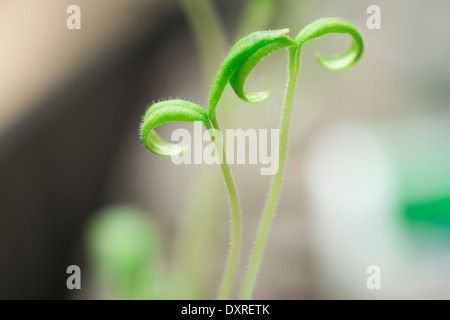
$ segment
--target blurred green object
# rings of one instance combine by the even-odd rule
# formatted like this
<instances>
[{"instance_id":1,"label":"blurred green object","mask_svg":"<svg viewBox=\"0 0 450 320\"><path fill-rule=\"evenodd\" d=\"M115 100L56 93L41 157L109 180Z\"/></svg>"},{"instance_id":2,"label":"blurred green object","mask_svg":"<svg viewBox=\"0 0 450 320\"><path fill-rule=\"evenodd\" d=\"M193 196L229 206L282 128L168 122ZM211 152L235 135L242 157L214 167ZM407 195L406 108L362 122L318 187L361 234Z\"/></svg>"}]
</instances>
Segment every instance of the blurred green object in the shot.
<instances>
[{"instance_id":1,"label":"blurred green object","mask_svg":"<svg viewBox=\"0 0 450 320\"><path fill-rule=\"evenodd\" d=\"M239 24L235 33L236 37L241 37L257 30L263 30L267 28L270 24L277 10L280 0L246 0L241 16Z\"/></svg>"},{"instance_id":2,"label":"blurred green object","mask_svg":"<svg viewBox=\"0 0 450 320\"><path fill-rule=\"evenodd\" d=\"M422 221L423 222L427 221L432 223L450 227L450 197L443 199L439 199L423 203L411 204L406 207L405 213L407 218L414 222Z\"/></svg>"},{"instance_id":3,"label":"blurred green object","mask_svg":"<svg viewBox=\"0 0 450 320\"><path fill-rule=\"evenodd\" d=\"M385 133L390 146L390 154L394 158L395 168L399 183L403 212L406 221L413 225L430 225L450 227L450 143L448 137L450 137L450 114L443 112L423 114L418 116L411 116L402 120L395 121Z\"/></svg>"},{"instance_id":4,"label":"blurred green object","mask_svg":"<svg viewBox=\"0 0 450 320\"><path fill-rule=\"evenodd\" d=\"M167 282L163 266L161 237L156 222L151 219L151 215L132 207L121 206L101 209L95 216L88 228L86 237L88 249L96 280L106 298L110 299L170 299L170 286Z\"/></svg>"}]
</instances>

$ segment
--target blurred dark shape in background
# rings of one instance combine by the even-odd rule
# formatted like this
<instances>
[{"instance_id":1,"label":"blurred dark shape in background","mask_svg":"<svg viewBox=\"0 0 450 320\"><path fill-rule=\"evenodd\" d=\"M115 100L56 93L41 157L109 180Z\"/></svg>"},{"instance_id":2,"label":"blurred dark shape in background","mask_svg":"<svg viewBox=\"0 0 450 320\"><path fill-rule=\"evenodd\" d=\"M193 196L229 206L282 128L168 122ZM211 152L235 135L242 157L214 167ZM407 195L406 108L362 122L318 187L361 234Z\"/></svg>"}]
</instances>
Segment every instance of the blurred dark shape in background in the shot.
<instances>
[{"instance_id":1,"label":"blurred dark shape in background","mask_svg":"<svg viewBox=\"0 0 450 320\"><path fill-rule=\"evenodd\" d=\"M134 1L130 6L133 10L124 10L122 20L133 22L124 26L111 44L102 48L95 48L97 40L77 50L78 55L87 56L84 65L57 84L52 92L38 100L32 101L28 112L9 125L5 132L0 134L0 299L45 299L64 298L67 294L65 283L67 266L73 263L71 256L75 247L82 242L82 229L90 213L103 204L105 182L123 141L124 133L132 127L136 127L136 122L158 85L156 78L154 87L144 86L147 67L157 73L163 66L151 58L157 51L175 38L188 37L188 29L179 9L172 0L162 6L152 1ZM90 28L89 22L102 17L101 12L88 13L95 6L86 4L82 12L82 30L73 32L88 33ZM46 8L52 13L56 2L41 2L41 13L45 20ZM66 10L59 12L61 28L65 28ZM54 51L67 39L54 39ZM113 10L120 10L121 5L110 5ZM109 2L102 1L106 11ZM105 21L112 25L118 21ZM52 37L52 30L48 30L48 36ZM25 23L24 28L34 27ZM70 37L70 31L66 32L65 37Z\"/></svg>"},{"instance_id":2,"label":"blurred dark shape in background","mask_svg":"<svg viewBox=\"0 0 450 320\"><path fill-rule=\"evenodd\" d=\"M91 214L106 203L105 192L111 171L123 146L126 133L134 133L138 140L138 122L146 107L153 101L161 98L160 90L164 86L159 75L167 69L160 59L165 49L174 50L173 44L182 43L174 49L189 57L196 54L191 34L185 16L176 0L164 1L78 1L82 19L81 30L66 29L67 9L72 1L53 1L7 1L0 4L1 17L7 17L0 24L4 36L0 43L2 47L10 47L11 54L0 55L0 59L11 58L16 55L26 60L2 61L2 66L15 65L15 75L3 72L0 76L6 88L2 88L0 136L0 299L51 299L67 297L65 268L73 263L73 257L82 258L83 229ZM223 7L223 1L219 1L223 14L230 20L236 7L241 5L235 0ZM7 78L20 78L15 83ZM89 269L82 264L81 271Z\"/></svg>"}]
</instances>

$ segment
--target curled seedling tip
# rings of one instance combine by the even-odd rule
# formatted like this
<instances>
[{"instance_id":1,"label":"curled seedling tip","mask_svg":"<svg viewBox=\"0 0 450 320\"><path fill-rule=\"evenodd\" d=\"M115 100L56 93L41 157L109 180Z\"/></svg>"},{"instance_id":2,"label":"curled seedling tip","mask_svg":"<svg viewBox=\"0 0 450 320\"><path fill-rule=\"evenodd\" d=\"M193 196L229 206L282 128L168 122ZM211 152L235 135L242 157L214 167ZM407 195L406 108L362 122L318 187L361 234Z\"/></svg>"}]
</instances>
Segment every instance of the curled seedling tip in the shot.
<instances>
[{"instance_id":1,"label":"curled seedling tip","mask_svg":"<svg viewBox=\"0 0 450 320\"><path fill-rule=\"evenodd\" d=\"M187 150L188 146L184 145L182 146L165 141L153 130L157 127L167 122L179 121L188 122L202 121L208 130L211 128L207 112L200 106L194 103L184 100L177 99L175 100L168 100L155 103L147 110L143 118L141 129L141 137L144 144L150 151L158 155L168 157L181 154Z\"/></svg>"},{"instance_id":2,"label":"curled seedling tip","mask_svg":"<svg viewBox=\"0 0 450 320\"><path fill-rule=\"evenodd\" d=\"M262 260L272 222L275 215L282 184L287 155L288 134L291 111L297 78L300 68L300 58L303 45L308 41L330 33L344 33L352 35L352 43L348 49L344 52L335 56L330 57L326 57L316 54L316 58L321 65L329 70L336 71L345 69L350 67L358 61L362 54L363 50L363 46L362 37L354 25L345 19L332 17L317 20L309 24L303 29L298 34L295 38L295 46L289 46L289 73L281 120L280 129L278 162L278 169L273 178L269 194L261 220L256 239L249 262L241 293L241 299L250 299L252 296L258 273ZM250 67L256 65L257 61L252 61ZM245 74L242 70L240 77L245 78Z\"/></svg>"},{"instance_id":3,"label":"curled seedling tip","mask_svg":"<svg viewBox=\"0 0 450 320\"><path fill-rule=\"evenodd\" d=\"M299 32L295 39L295 40L300 48L308 41L330 33L342 33L352 35L352 42L349 48L344 52L334 56L328 57L323 56L318 53L315 54L317 61L325 68L332 71L338 71L346 69L354 65L360 58L364 50L363 40L359 31L352 23L345 19L336 17L332 17L326 18L319 19L309 24ZM298 50L298 55L300 55L301 50Z\"/></svg>"},{"instance_id":4,"label":"curled seedling tip","mask_svg":"<svg viewBox=\"0 0 450 320\"><path fill-rule=\"evenodd\" d=\"M286 35L290 29L279 29L281 30L258 31L247 36L238 41L230 50L219 70L214 81L210 96L208 112L210 116L214 114L215 110L226 85L229 82L234 91L242 100L254 103L259 102L267 98L270 92L269 90L258 92L248 92L244 91L244 84L247 77L260 60L275 51L296 44L293 40Z\"/></svg>"}]
</instances>

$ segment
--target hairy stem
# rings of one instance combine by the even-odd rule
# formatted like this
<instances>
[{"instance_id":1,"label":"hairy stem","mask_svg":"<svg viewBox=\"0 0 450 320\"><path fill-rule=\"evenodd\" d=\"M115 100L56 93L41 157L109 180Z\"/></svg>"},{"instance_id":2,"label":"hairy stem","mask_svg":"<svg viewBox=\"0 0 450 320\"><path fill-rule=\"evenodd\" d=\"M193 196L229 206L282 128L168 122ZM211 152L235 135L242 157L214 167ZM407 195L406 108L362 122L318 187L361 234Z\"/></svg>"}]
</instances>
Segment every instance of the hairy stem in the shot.
<instances>
[{"instance_id":1,"label":"hairy stem","mask_svg":"<svg viewBox=\"0 0 450 320\"><path fill-rule=\"evenodd\" d=\"M218 297L219 300L223 300L228 299L237 265L240 247L241 229L241 221L239 200L237 191L231 171L226 158L225 149L222 143L220 146L218 139L215 139L216 147L222 149L222 160L221 167L226 184L229 193L232 213L232 217L231 240L224 274ZM214 114L210 119L214 129L220 131L219 125Z\"/></svg>"},{"instance_id":2,"label":"hairy stem","mask_svg":"<svg viewBox=\"0 0 450 320\"><path fill-rule=\"evenodd\" d=\"M259 271L272 222L275 215L283 178L287 152L288 132L292 103L295 90L296 81L299 70L299 60L296 56L296 51L300 49L292 46L289 50L289 73L285 97L284 105L282 113L280 129L279 154L278 170L272 179L271 187L265 209L261 220L253 250L250 259L246 275L242 289L241 296L241 300L247 300L252 298L257 276Z\"/></svg>"},{"instance_id":3,"label":"hairy stem","mask_svg":"<svg viewBox=\"0 0 450 320\"><path fill-rule=\"evenodd\" d=\"M219 195L217 193L218 180L205 177L203 170L200 179L200 186L206 186L210 197L209 207L204 206L204 201L198 201L198 197L192 197L190 202L188 216L193 217L195 221L202 222L202 224L193 222L197 228L185 227L179 238L176 256L177 265L190 270L189 283L195 287L195 284L201 276L201 258L194 259L185 251L195 251L197 257L206 256L208 249L206 244L201 247L201 243L207 243L205 235L209 235L213 229L214 223L217 219L217 208ZM210 78L217 66L217 58L222 56L226 49L227 42L225 33L214 7L209 0L180 0L190 24L196 40L201 59L203 74L205 80ZM228 298L237 263L240 243L241 224L239 203L236 189L229 166L226 161L225 152L223 152L224 161L221 166L230 197L232 212L232 225L231 244L228 255L228 259L218 299L224 299ZM249 0L237 30L239 37L247 33L250 28L264 28L273 15L274 9L279 0ZM229 93L225 91L221 102L227 106L223 115L234 119L236 110L235 104L231 103ZM217 130L218 124L215 117L211 121Z\"/></svg>"}]
</instances>

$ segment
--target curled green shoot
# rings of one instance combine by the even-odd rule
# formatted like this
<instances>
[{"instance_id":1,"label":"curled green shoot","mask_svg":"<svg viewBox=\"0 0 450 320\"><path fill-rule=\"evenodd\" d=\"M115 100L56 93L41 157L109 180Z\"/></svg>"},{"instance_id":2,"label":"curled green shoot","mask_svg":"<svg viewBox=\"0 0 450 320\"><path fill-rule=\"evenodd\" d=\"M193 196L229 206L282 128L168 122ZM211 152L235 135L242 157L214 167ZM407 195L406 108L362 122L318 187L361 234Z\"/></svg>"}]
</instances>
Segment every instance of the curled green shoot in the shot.
<instances>
[{"instance_id":1,"label":"curled green shoot","mask_svg":"<svg viewBox=\"0 0 450 320\"><path fill-rule=\"evenodd\" d=\"M179 146L164 141L153 131L157 126L170 121L199 121L203 122L222 157L221 166L230 197L232 215L231 242L224 274L218 298L228 300L236 269L239 254L241 233L241 218L239 201L237 192L221 139L214 139L221 133L216 114L216 109L228 82L239 98L247 102L256 103L266 99L270 93L269 90L258 92L248 92L244 90L245 81L253 69L263 58L276 51L285 48L289 48L289 73L281 121L280 130L278 169L273 178L266 206L261 221L249 263L241 294L241 299L248 299L252 297L257 275L260 267L268 236L276 210L281 188L287 152L288 131L291 111L297 76L300 69L300 56L303 45L308 41L329 33L343 33L350 34L353 40L349 49L343 53L332 57L326 57L316 54L316 58L322 66L332 71L343 70L352 66L360 57L363 51L363 44L361 36L356 27L345 19L337 18L323 18L308 25L293 39L287 36L288 29L255 32L243 38L232 47L218 71L212 87L208 104L208 112L198 105L184 100L171 100L159 102L151 106L144 116L141 129L142 139L147 148L158 155L169 156L180 154L186 150L186 146Z\"/></svg>"},{"instance_id":2,"label":"curled green shoot","mask_svg":"<svg viewBox=\"0 0 450 320\"><path fill-rule=\"evenodd\" d=\"M339 18L323 18L313 22L300 31L296 37L294 46L289 47L289 72L280 127L279 156L279 161L278 170L273 178L265 209L261 220L253 250L250 258L244 282L241 293L241 299L251 299L262 260L272 222L275 215L283 178L287 153L288 133L292 104L294 95L297 77L300 69L300 60L302 47L308 41L319 37L329 33L344 33L352 35L352 43L348 50L341 54L331 57L326 57L316 54L316 58L321 65L327 69L333 71L343 70L348 68L355 64L361 56L363 51L363 43L362 38L355 26L345 19ZM245 79L245 75L249 73L248 69L252 69L256 64L252 63L245 67L241 78L236 85L243 89Z\"/></svg>"},{"instance_id":3,"label":"curled green shoot","mask_svg":"<svg viewBox=\"0 0 450 320\"><path fill-rule=\"evenodd\" d=\"M153 104L146 112L143 118L141 129L141 137L144 144L149 150L158 155L168 157L181 154L186 151L187 146L181 146L167 142L160 138L154 130L157 127L167 122L178 121L190 122L201 121L207 129L212 129L206 111L200 106L194 103L187 101L177 99L179 100L171 100L163 101Z\"/></svg>"},{"instance_id":4,"label":"curled green shoot","mask_svg":"<svg viewBox=\"0 0 450 320\"><path fill-rule=\"evenodd\" d=\"M289 29L280 29L282 30L261 31L255 32L239 40L230 50L220 68L213 83L209 101L208 113L211 119L216 119L215 111L224 90L229 81L238 96L245 101L258 103L268 97L269 91L256 94L250 94L250 97L237 89L235 75L247 61L254 61L256 57L260 59L279 49L283 48L289 45L293 45L295 41L284 35L289 32Z\"/></svg>"},{"instance_id":5,"label":"curled green shoot","mask_svg":"<svg viewBox=\"0 0 450 320\"><path fill-rule=\"evenodd\" d=\"M253 33L243 38L234 45L229 52L219 70L214 81L210 96L209 103L208 112L213 128L220 131L219 125L216 114L216 108L227 84L229 81L239 97L248 102L258 102L264 99L268 96L268 92L257 94L253 94L239 91L233 86L235 73L240 69L242 64L250 59L252 62L255 56L260 59L265 56L276 50L293 44L293 41L284 35L289 32L288 28L283 30L263 31ZM234 184L231 172L227 163L225 150L223 149L223 158L222 169L229 192L232 209L232 228L231 241L227 264L225 270L218 299L227 299L229 296L238 260L241 234L240 209L237 191Z\"/></svg>"},{"instance_id":6,"label":"curled green shoot","mask_svg":"<svg viewBox=\"0 0 450 320\"><path fill-rule=\"evenodd\" d=\"M154 130L157 127L167 122L178 121L190 122L201 121L205 126L215 143L218 150L224 149L220 139L215 139L215 133L212 128L207 112L200 106L194 103L183 100L168 100L153 104L146 112L143 118L141 129L141 137L144 144L149 150L158 155L170 157L174 155L178 155L186 151L187 146L181 146L167 142L160 138ZM228 297L236 267L240 243L240 231L241 227L240 216L240 207L236 188L228 165L224 154L221 166L226 183L230 196L232 211L232 239L226 267L225 273L219 295L219 299L227 299Z\"/></svg>"},{"instance_id":7,"label":"curled green shoot","mask_svg":"<svg viewBox=\"0 0 450 320\"><path fill-rule=\"evenodd\" d=\"M164 141L156 133L154 129L165 122L176 121L183 121L187 122L202 121L210 133L219 151L221 150L222 158L221 167L229 194L231 203L232 215L231 242L224 274L218 297L220 299L228 299L237 265L240 247L241 229L241 217L239 200L237 190L226 157L225 151L220 139L214 139L216 134L214 130L220 130L215 111L228 81L239 97L248 102L258 102L267 97L269 92L259 93L250 93L241 91L237 84L239 79L245 78L247 69L242 67L243 64L250 65L277 50L294 44L293 40L285 36L289 29L281 29L283 30L264 31L253 33L242 39L234 45L225 59L216 76L210 96L207 113L200 105L183 100L169 100L156 103L150 107L144 115L141 129L142 141L149 150L161 156L171 156L180 154L186 151L187 146L181 146ZM239 76L234 74L239 71Z\"/></svg>"}]
</instances>

